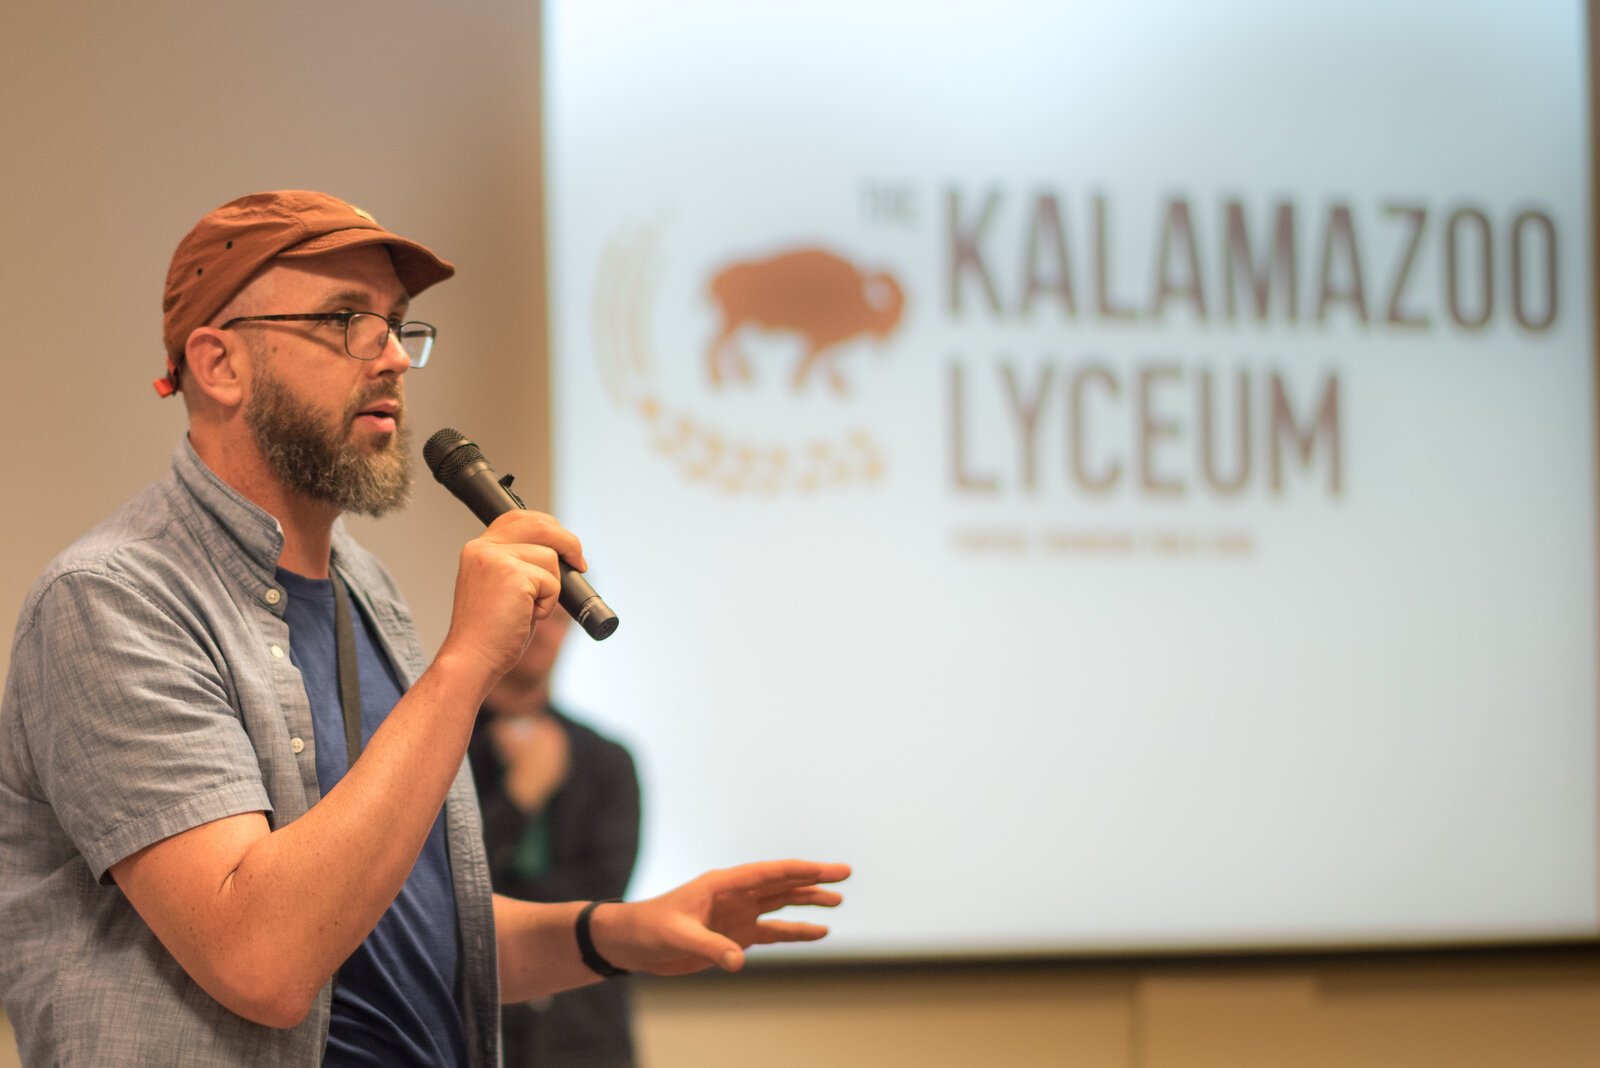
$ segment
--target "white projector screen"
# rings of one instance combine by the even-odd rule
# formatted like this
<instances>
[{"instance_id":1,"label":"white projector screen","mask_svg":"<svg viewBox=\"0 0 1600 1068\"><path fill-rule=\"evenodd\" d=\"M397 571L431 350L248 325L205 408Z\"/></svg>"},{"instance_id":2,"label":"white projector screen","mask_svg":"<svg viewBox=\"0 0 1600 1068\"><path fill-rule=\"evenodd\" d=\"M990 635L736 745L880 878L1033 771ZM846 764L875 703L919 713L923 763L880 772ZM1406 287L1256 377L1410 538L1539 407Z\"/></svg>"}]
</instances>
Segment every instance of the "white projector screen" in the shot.
<instances>
[{"instance_id":1,"label":"white projector screen","mask_svg":"<svg viewBox=\"0 0 1600 1068\"><path fill-rule=\"evenodd\" d=\"M556 684L564 704L631 745L643 771L647 816L636 897L733 861L792 855L847 860L858 870L823 954L856 959L1460 943L1582 938L1597 934L1595 404L1586 8L1578 2L992 2L977 6L826 0L797 5L546 0L544 59L556 511L580 536L621 629L600 645L575 637Z\"/></svg>"}]
</instances>

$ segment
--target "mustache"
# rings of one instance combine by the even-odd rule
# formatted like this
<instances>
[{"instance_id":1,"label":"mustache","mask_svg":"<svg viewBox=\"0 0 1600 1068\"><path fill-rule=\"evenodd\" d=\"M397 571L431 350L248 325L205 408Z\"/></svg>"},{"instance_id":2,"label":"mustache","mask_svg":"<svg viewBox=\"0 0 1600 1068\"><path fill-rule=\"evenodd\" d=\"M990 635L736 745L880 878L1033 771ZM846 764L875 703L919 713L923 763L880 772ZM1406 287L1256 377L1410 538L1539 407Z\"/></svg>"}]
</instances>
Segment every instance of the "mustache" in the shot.
<instances>
[{"instance_id":1,"label":"mustache","mask_svg":"<svg viewBox=\"0 0 1600 1068\"><path fill-rule=\"evenodd\" d=\"M372 407L376 402L390 400L396 401L399 407L394 414L397 426L401 424L405 417L405 401L403 387L399 381L391 380L380 382L365 390L348 404L345 413L346 424L353 424L355 418L362 412Z\"/></svg>"}]
</instances>

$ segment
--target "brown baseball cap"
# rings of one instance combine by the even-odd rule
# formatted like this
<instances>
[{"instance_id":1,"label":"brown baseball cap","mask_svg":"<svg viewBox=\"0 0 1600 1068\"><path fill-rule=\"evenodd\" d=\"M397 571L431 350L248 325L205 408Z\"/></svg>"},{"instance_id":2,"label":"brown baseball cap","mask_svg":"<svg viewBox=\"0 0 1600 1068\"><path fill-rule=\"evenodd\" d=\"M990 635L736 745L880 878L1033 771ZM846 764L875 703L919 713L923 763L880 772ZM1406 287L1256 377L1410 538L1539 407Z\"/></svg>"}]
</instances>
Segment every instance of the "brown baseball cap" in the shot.
<instances>
[{"instance_id":1,"label":"brown baseball cap","mask_svg":"<svg viewBox=\"0 0 1600 1068\"><path fill-rule=\"evenodd\" d=\"M388 246L397 276L410 297L453 275L454 267L421 244L387 231L363 210L327 194L297 189L252 194L230 201L204 216L177 245L165 283L163 304L167 373L153 382L158 394L166 398L179 389L178 371L190 332L208 323L259 270L273 260L307 258L347 248L381 243Z\"/></svg>"}]
</instances>

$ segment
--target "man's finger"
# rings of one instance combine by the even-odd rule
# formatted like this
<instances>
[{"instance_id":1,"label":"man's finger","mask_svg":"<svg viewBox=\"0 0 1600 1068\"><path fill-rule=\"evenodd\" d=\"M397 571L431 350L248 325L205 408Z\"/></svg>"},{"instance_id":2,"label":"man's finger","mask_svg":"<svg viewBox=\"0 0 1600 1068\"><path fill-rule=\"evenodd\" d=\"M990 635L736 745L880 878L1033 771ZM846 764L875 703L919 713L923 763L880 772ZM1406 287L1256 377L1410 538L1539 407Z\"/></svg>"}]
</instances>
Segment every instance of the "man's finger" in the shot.
<instances>
[{"instance_id":1,"label":"man's finger","mask_svg":"<svg viewBox=\"0 0 1600 1068\"><path fill-rule=\"evenodd\" d=\"M714 893L742 891L762 894L782 891L812 884L838 882L850 877L849 865L798 860L780 860L753 863L706 873L704 887Z\"/></svg>"},{"instance_id":2,"label":"man's finger","mask_svg":"<svg viewBox=\"0 0 1600 1068\"><path fill-rule=\"evenodd\" d=\"M843 894L815 886L808 886L761 895L756 898L756 905L763 913L790 906L806 906L833 907L839 905L843 900Z\"/></svg>"},{"instance_id":3,"label":"man's finger","mask_svg":"<svg viewBox=\"0 0 1600 1068\"><path fill-rule=\"evenodd\" d=\"M537 544L549 546L577 570L586 570L587 565L579 539L547 514L525 510L515 510L498 516L487 528L484 535L488 540L503 543Z\"/></svg>"},{"instance_id":4,"label":"man's finger","mask_svg":"<svg viewBox=\"0 0 1600 1068\"><path fill-rule=\"evenodd\" d=\"M695 956L712 965L736 972L743 965L743 953L739 944L721 934L696 924L688 924L676 931L677 937L673 938L674 950Z\"/></svg>"},{"instance_id":5,"label":"man's finger","mask_svg":"<svg viewBox=\"0 0 1600 1068\"><path fill-rule=\"evenodd\" d=\"M751 944L771 944L785 942L814 941L824 938L829 932L829 928L819 924L773 920L757 923Z\"/></svg>"}]
</instances>

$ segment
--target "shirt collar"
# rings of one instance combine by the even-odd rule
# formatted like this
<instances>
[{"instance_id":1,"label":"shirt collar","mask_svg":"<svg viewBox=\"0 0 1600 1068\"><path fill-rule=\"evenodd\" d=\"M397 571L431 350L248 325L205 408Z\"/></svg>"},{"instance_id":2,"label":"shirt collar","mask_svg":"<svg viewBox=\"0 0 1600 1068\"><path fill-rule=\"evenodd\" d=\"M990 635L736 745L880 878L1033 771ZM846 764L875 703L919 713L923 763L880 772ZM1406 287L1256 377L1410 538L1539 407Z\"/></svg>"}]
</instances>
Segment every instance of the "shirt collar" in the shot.
<instances>
[{"instance_id":1,"label":"shirt collar","mask_svg":"<svg viewBox=\"0 0 1600 1068\"><path fill-rule=\"evenodd\" d=\"M271 597L268 591L275 589L275 570L285 542L282 527L275 518L245 498L210 469L198 455L186 434L175 449L172 468L174 475L189 499L213 521L202 529L201 536L211 551L249 591L251 595L281 612L281 598Z\"/></svg>"}]
</instances>

